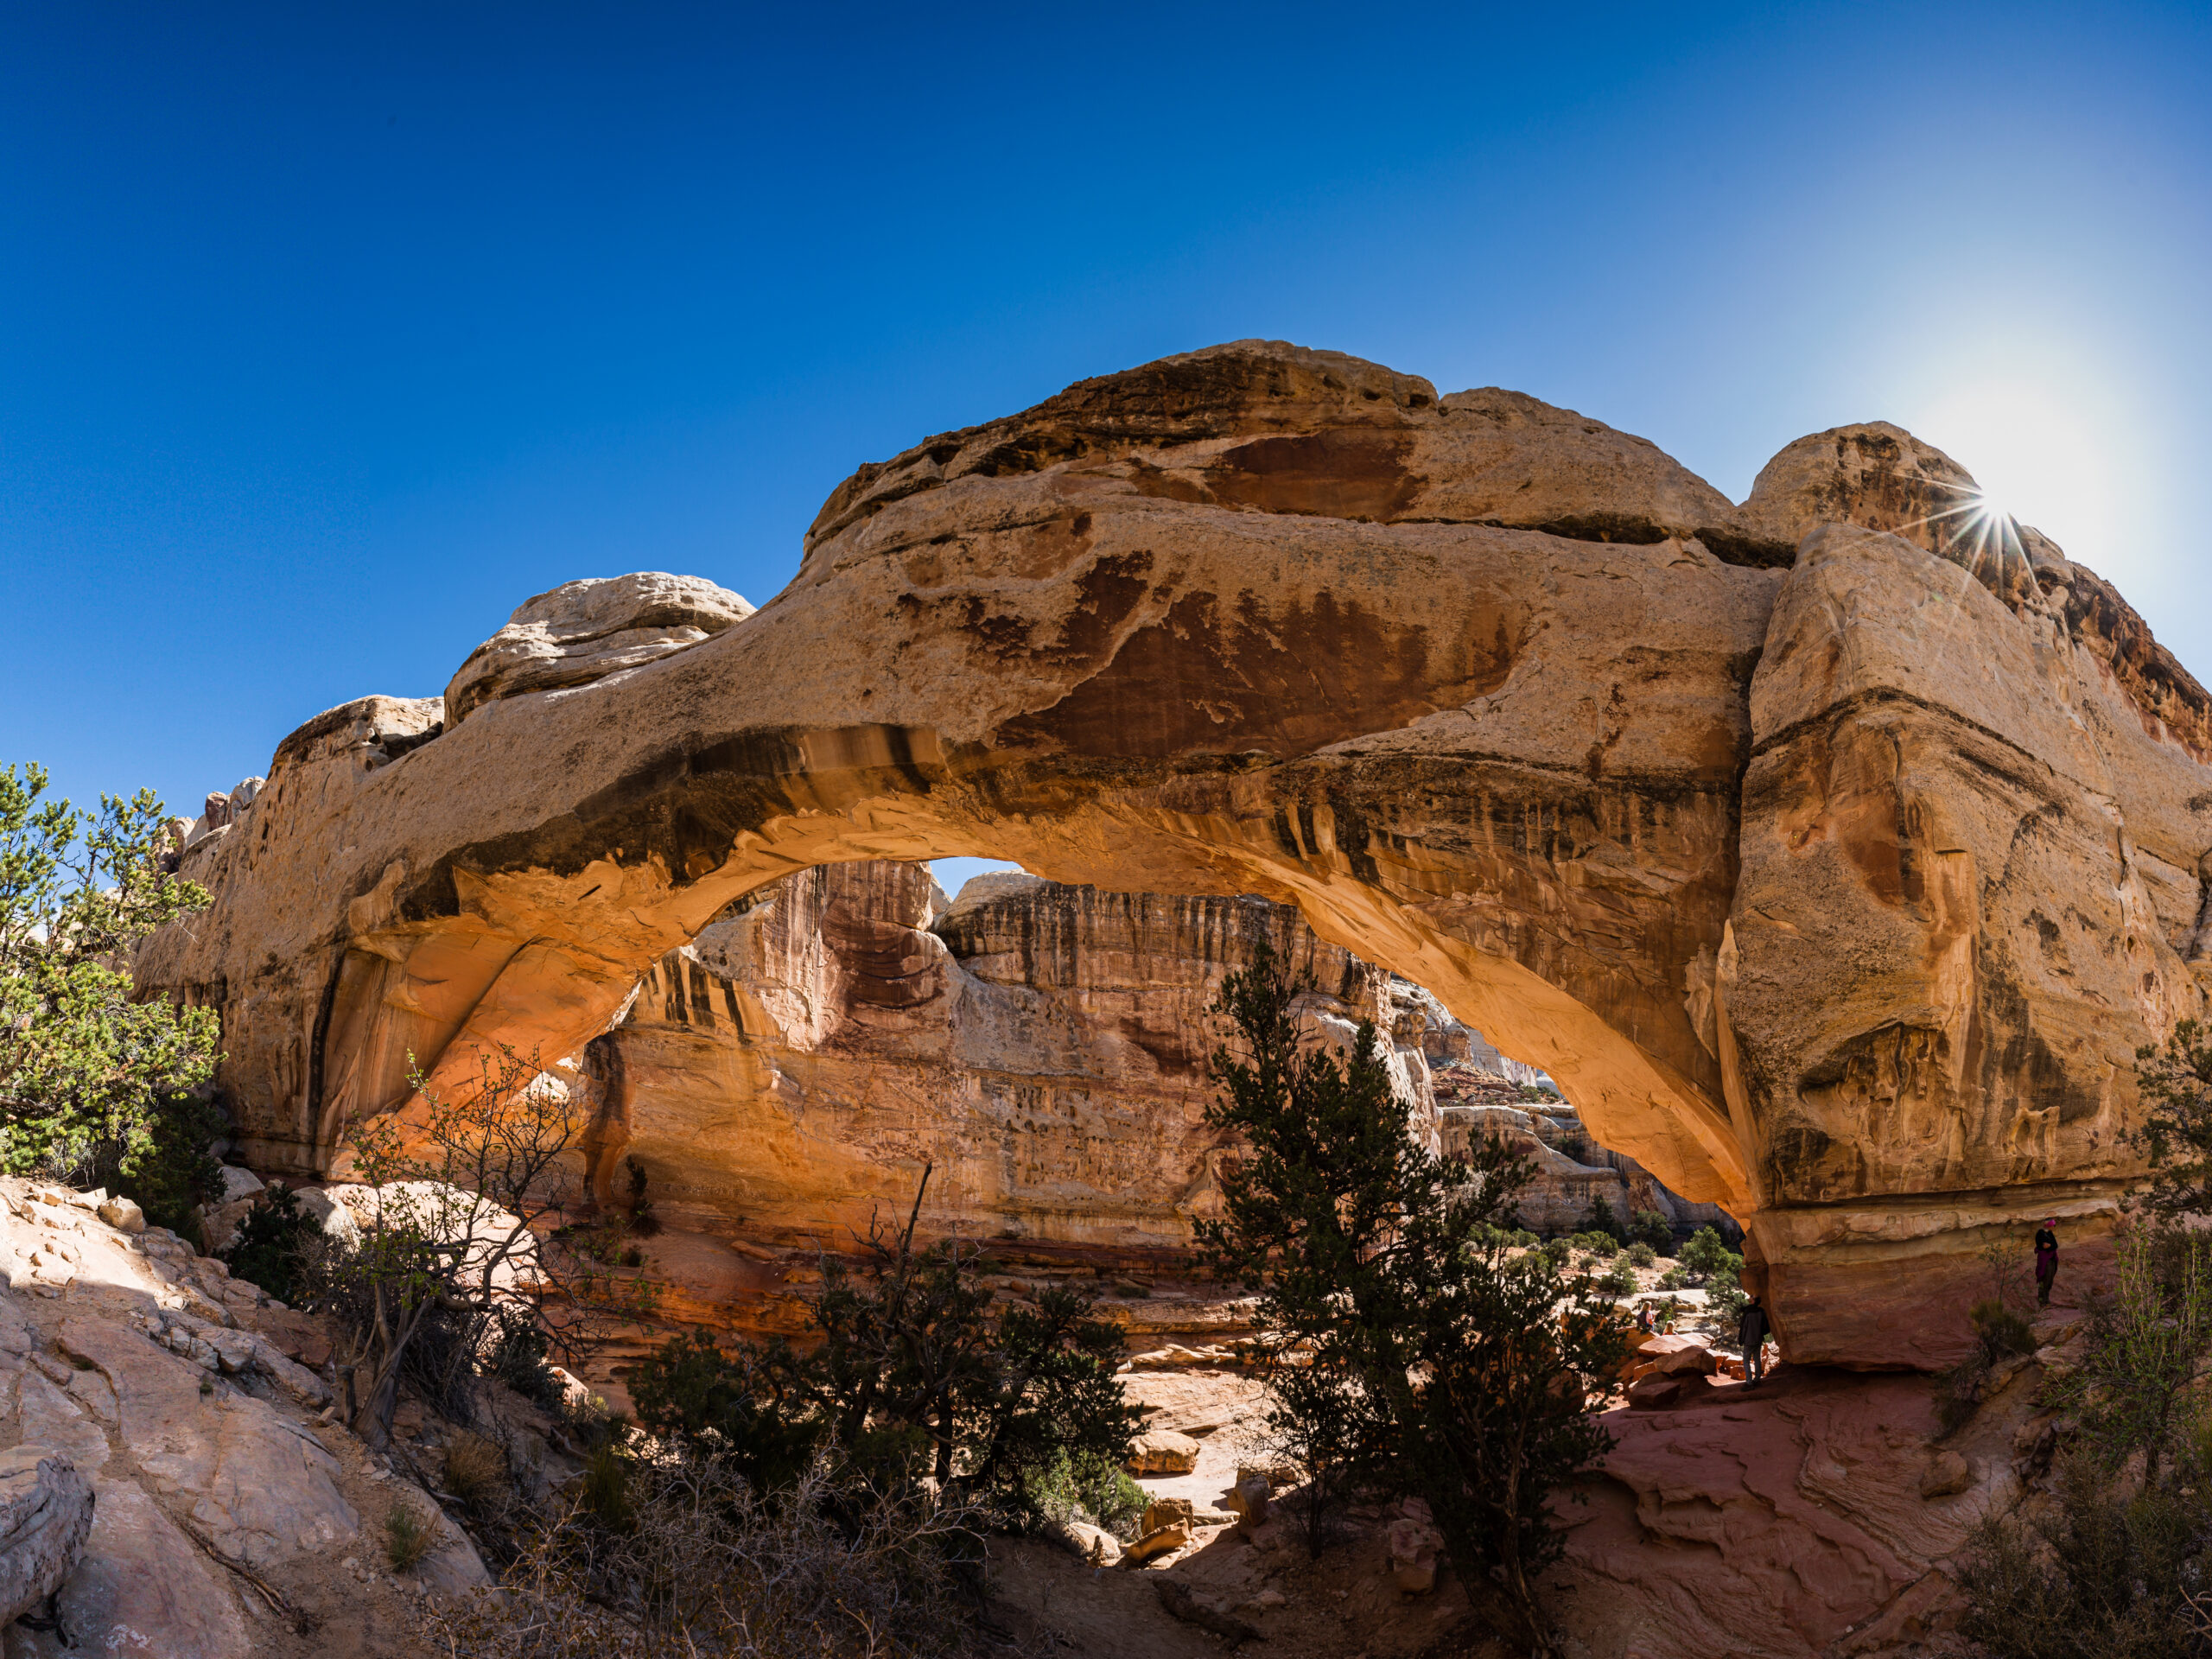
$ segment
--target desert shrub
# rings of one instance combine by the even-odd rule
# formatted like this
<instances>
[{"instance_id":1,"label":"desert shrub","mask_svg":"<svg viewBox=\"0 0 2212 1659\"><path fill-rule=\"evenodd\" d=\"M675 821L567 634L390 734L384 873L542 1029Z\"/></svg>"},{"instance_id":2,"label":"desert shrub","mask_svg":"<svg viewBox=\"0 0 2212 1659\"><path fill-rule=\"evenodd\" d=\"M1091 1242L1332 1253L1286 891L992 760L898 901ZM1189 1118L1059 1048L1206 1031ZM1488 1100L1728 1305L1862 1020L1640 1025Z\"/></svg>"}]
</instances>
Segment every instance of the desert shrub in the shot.
<instances>
[{"instance_id":1,"label":"desert shrub","mask_svg":"<svg viewBox=\"0 0 2212 1659\"><path fill-rule=\"evenodd\" d=\"M256 1196L241 1224L238 1236L221 1255L233 1276L253 1284L288 1305L303 1300L307 1284L307 1257L322 1235L313 1218L302 1211L296 1194L288 1188L270 1187Z\"/></svg>"},{"instance_id":2,"label":"desert shrub","mask_svg":"<svg viewBox=\"0 0 2212 1659\"><path fill-rule=\"evenodd\" d=\"M1688 1287L1690 1276L1686 1268L1679 1265L1668 1268L1659 1279L1659 1288L1668 1291L1676 1291Z\"/></svg>"},{"instance_id":3,"label":"desert shrub","mask_svg":"<svg viewBox=\"0 0 2212 1659\"><path fill-rule=\"evenodd\" d=\"M2212 1571L2205 1549L2212 1530L2212 1488L2201 1479L2133 1486L2092 1457L2067 1457L2056 1468L2053 1503L2026 1519L2018 1514L1991 1516L1977 1526L1961 1558L1958 1580L1965 1605L1960 1631L1990 1659L2197 1659L2212 1635L2190 1599L2203 1600Z\"/></svg>"},{"instance_id":4,"label":"desert shrub","mask_svg":"<svg viewBox=\"0 0 2212 1659\"><path fill-rule=\"evenodd\" d=\"M510 1489L511 1478L506 1453L498 1444L480 1435L463 1432L455 1435L444 1452L442 1489L475 1514L484 1515L497 1510Z\"/></svg>"},{"instance_id":5,"label":"desert shrub","mask_svg":"<svg viewBox=\"0 0 2212 1659\"><path fill-rule=\"evenodd\" d=\"M396 1573L414 1568L430 1551L435 1541L435 1529L416 1512L405 1501L396 1503L386 1517L385 1546L387 1560Z\"/></svg>"},{"instance_id":6,"label":"desert shrub","mask_svg":"<svg viewBox=\"0 0 2212 1659\"><path fill-rule=\"evenodd\" d=\"M104 1185L138 1203L149 1224L166 1227L187 1237L200 1234L199 1208L220 1198L225 1190L220 1164L207 1148L230 1129L226 1113L212 1097L198 1090L181 1094L163 1093L156 1102L144 1127L144 1144L135 1157L127 1157L121 1143L111 1143L95 1155L86 1178L91 1185Z\"/></svg>"},{"instance_id":7,"label":"desert shrub","mask_svg":"<svg viewBox=\"0 0 2212 1659\"><path fill-rule=\"evenodd\" d=\"M653 1434L680 1440L707 1459L730 1463L761 1492L777 1491L811 1461L817 1446L834 1448L836 1466L887 1488L928 1475L1020 1518L1030 1485L1066 1460L1079 1467L1122 1460L1136 1417L1115 1374L1123 1349L1120 1328L1094 1317L1091 1298L1063 1287L1040 1291L1033 1304L1011 1304L995 1318L982 1270L989 1264L976 1247L951 1241L916 1249L912 1217L899 1235L871 1228L860 1268L825 1259L822 1293L810 1315L822 1341L803 1357L784 1344L735 1344L725 1350L702 1332L671 1341L625 1373L643 1426Z\"/></svg>"},{"instance_id":8,"label":"desert shrub","mask_svg":"<svg viewBox=\"0 0 2212 1659\"><path fill-rule=\"evenodd\" d=\"M777 1503L770 1503L725 1461L677 1456L635 1461L626 1474L623 1525L607 1528L581 1501L550 1520L505 1574L501 1590L427 1610L441 1651L460 1659L951 1659L971 1646L973 1624L954 1566L975 1558L977 1519L969 1509L916 1486L894 1497L836 1480L818 1464Z\"/></svg>"},{"instance_id":9,"label":"desert shrub","mask_svg":"<svg viewBox=\"0 0 2212 1659\"><path fill-rule=\"evenodd\" d=\"M1633 1268L1649 1268L1655 1265L1656 1255L1653 1246L1640 1239L1628 1247L1627 1258Z\"/></svg>"},{"instance_id":10,"label":"desert shrub","mask_svg":"<svg viewBox=\"0 0 2212 1659\"><path fill-rule=\"evenodd\" d=\"M1035 1519L1055 1522L1084 1521L1103 1528L1125 1541L1134 1539L1149 1499L1147 1491L1117 1464L1093 1455L1071 1456L1063 1453L1048 1465L1035 1469L1024 1477L1021 1492L1022 1505Z\"/></svg>"},{"instance_id":11,"label":"desert shrub","mask_svg":"<svg viewBox=\"0 0 2212 1659\"><path fill-rule=\"evenodd\" d=\"M1664 1213L1655 1211L1642 1211L1635 1213L1630 1224L1629 1236L1633 1240L1649 1245L1655 1254L1664 1255L1671 1250L1674 1240L1672 1225Z\"/></svg>"},{"instance_id":12,"label":"desert shrub","mask_svg":"<svg viewBox=\"0 0 2212 1659\"><path fill-rule=\"evenodd\" d=\"M1969 1312L1969 1319L1984 1361L1993 1365L2009 1357L2034 1353L2036 1344L2028 1319L1993 1298L1975 1303Z\"/></svg>"},{"instance_id":13,"label":"desert shrub","mask_svg":"<svg viewBox=\"0 0 2212 1659\"><path fill-rule=\"evenodd\" d=\"M1571 1244L1567 1238L1555 1238L1544 1243L1536 1253L1555 1270L1565 1269L1571 1254Z\"/></svg>"},{"instance_id":14,"label":"desert shrub","mask_svg":"<svg viewBox=\"0 0 2212 1659\"><path fill-rule=\"evenodd\" d=\"M1608 1294L1618 1297L1633 1294L1637 1288L1637 1280L1631 1266L1624 1255L1615 1259L1607 1273L1599 1280L1599 1287Z\"/></svg>"},{"instance_id":15,"label":"desert shrub","mask_svg":"<svg viewBox=\"0 0 2212 1659\"><path fill-rule=\"evenodd\" d=\"M550 1361L550 1344L546 1332L527 1312L517 1306L498 1307L493 1315L481 1365L482 1373L544 1409L557 1410L564 1405L567 1393Z\"/></svg>"},{"instance_id":16,"label":"desert shrub","mask_svg":"<svg viewBox=\"0 0 2212 1659\"><path fill-rule=\"evenodd\" d=\"M628 1224L631 1231L639 1237L657 1236L662 1229L648 1192L648 1173L633 1156L625 1159L629 1192Z\"/></svg>"}]
</instances>

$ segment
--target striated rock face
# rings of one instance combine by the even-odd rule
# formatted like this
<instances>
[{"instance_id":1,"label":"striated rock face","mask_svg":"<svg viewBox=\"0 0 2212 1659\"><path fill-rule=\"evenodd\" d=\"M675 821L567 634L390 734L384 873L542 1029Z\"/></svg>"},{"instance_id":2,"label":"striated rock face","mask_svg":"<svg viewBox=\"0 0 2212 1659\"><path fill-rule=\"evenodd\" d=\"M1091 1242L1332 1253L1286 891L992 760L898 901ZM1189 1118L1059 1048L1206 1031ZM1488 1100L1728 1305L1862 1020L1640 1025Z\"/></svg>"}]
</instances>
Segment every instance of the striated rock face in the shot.
<instances>
[{"instance_id":1,"label":"striated rock face","mask_svg":"<svg viewBox=\"0 0 2212 1659\"><path fill-rule=\"evenodd\" d=\"M144 982L223 1007L228 1085L255 1157L294 1170L320 1167L348 1115L405 1105L410 1052L442 1088L463 1088L485 1044L511 1043L581 1087L583 1054L650 971L753 891L808 865L978 854L1112 892L1251 893L1298 906L1319 937L1430 988L1458 1017L1557 1079L1595 1136L1687 1198L1735 1214L1790 1356L1882 1367L1948 1358L1991 1234L2053 1212L2084 1263L2127 1175L2133 1049L2204 1006L2196 967L2212 825L2212 703L2113 590L2029 531L1929 512L1972 488L1955 464L1892 428L1844 428L1786 449L1739 509L1644 442L1510 393L1438 397L1426 382L1339 355L1247 340L1084 383L1034 409L864 467L830 496L786 591L710 639L577 689L498 696L434 737L444 704L371 698L321 716L282 746L248 822L194 865L216 907L144 950Z\"/></svg>"},{"instance_id":2,"label":"striated rock face","mask_svg":"<svg viewBox=\"0 0 2212 1659\"><path fill-rule=\"evenodd\" d=\"M1188 1244L1192 1218L1217 1212L1221 1136L1204 1125L1205 1056L1220 1036L1208 1012L1225 975L1247 964L1262 940L1316 982L1304 1014L1317 1038L1348 1048L1361 1019L1390 1028L1389 976L1314 937L1294 909L1260 899L1110 893L1015 875L978 879L946 910L922 866L882 861L819 867L765 888L758 901L656 963L620 1023L590 1046L585 1067L596 1098L592 1179L601 1200L621 1193L628 1157L645 1168L658 1214L708 1233L741 1216L753 1232L803 1239L864 1227L872 1207L904 1213L924 1166L933 1170L922 1214L932 1230L1131 1248ZM1397 1084L1433 1138L1427 1065L1418 1046L1385 1050Z\"/></svg>"},{"instance_id":3,"label":"striated rock face","mask_svg":"<svg viewBox=\"0 0 2212 1659\"><path fill-rule=\"evenodd\" d=\"M0 1622L10 1623L48 1597L74 1569L93 1522L93 1485L66 1452L28 1442L0 1454Z\"/></svg>"}]
</instances>

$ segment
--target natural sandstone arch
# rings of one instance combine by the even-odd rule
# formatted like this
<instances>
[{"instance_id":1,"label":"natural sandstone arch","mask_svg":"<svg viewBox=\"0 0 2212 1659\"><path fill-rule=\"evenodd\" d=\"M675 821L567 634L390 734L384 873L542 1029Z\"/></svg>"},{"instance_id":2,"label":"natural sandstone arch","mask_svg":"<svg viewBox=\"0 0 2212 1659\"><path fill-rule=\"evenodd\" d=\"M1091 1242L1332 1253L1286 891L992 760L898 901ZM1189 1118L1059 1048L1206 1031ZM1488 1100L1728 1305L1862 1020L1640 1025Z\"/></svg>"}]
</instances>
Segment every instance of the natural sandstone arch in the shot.
<instances>
[{"instance_id":1,"label":"natural sandstone arch","mask_svg":"<svg viewBox=\"0 0 2212 1659\"><path fill-rule=\"evenodd\" d=\"M2193 969L2209 819L2207 699L2108 588L2032 536L1968 534L1964 474L1895 428L1845 428L1784 450L1741 511L1644 442L1509 392L1458 394L1339 355L1247 341L1084 384L1020 416L928 442L833 493L783 594L676 653L465 707L368 698L288 738L250 815L202 863L217 908L149 949L147 976L224 1008L229 1083L264 1159L309 1162L346 1116L403 1101L409 1052L454 1087L487 1042L570 1057L615 1014L649 964L761 882L822 861L977 855L1111 889L1261 893L1296 902L1321 936L1429 987L1457 1014L1560 1078L1600 1140L1748 1224L1794 1354L1872 1364L1924 1360L1950 1338L1940 1321L1899 1322L1898 1301L1951 1290L1978 1228L2034 1210L2102 1218L2133 1167L2121 1147L2133 1046L2202 1003Z\"/></svg>"}]
</instances>

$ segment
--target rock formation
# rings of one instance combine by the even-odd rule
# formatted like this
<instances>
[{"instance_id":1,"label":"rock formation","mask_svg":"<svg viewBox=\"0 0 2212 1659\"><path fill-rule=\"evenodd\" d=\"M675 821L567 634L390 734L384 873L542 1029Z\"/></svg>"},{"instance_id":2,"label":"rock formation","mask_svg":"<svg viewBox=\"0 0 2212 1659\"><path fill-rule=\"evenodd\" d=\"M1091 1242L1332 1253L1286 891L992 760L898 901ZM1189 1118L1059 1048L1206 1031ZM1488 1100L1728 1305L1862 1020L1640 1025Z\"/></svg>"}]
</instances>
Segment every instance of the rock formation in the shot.
<instances>
[{"instance_id":1,"label":"rock formation","mask_svg":"<svg viewBox=\"0 0 2212 1659\"><path fill-rule=\"evenodd\" d=\"M373 1528L399 1484L317 1414L332 1399L324 1380L299 1363L302 1320L163 1229L114 1226L101 1215L103 1196L0 1179L0 1431L15 1446L0 1457L0 1595L9 1619L53 1596L55 1622L7 1628L6 1653L28 1658L92 1649L215 1659L329 1652L317 1623L343 1617L363 1652L411 1650L385 1599L340 1585L337 1558L348 1549L374 1554ZM488 1581L472 1546L447 1523L420 1577L453 1586Z\"/></svg>"},{"instance_id":2,"label":"rock formation","mask_svg":"<svg viewBox=\"0 0 2212 1659\"><path fill-rule=\"evenodd\" d=\"M1389 1027L1389 977L1312 935L1292 909L1261 899L1104 893L1019 876L981 879L944 911L925 868L888 861L817 868L785 879L654 966L620 1024L589 1046L585 1063L597 1102L593 1185L603 1199L622 1187L619 1160L634 1157L647 1173L658 1215L705 1231L739 1216L769 1237L831 1237L912 1202L918 1170L933 1170L924 1212L933 1230L1131 1247L1188 1245L1192 1216L1214 1213L1220 1136L1203 1125L1205 1055L1218 1037L1208 1011L1221 982L1265 939L1318 984L1306 1016L1316 1031L1347 1046L1359 1019ZM1388 1052L1398 1088L1424 1115L1429 1110L1427 1062L1418 1048Z\"/></svg>"},{"instance_id":3,"label":"rock formation","mask_svg":"<svg viewBox=\"0 0 2212 1659\"><path fill-rule=\"evenodd\" d=\"M855 474L824 505L792 583L759 613L645 663L546 691L522 677L450 725L442 700L365 699L317 717L281 745L250 817L193 865L216 906L146 948L144 982L223 1009L227 1089L257 1158L302 1171L323 1165L349 1115L406 1106L410 1052L442 1089L462 1088L486 1044L512 1044L570 1081L645 974L763 885L811 864L977 854L1105 890L1259 894L1299 906L1319 937L1427 987L1459 1017L1558 1079L1596 1136L1679 1192L1738 1216L1789 1355L1871 1367L1936 1363L1958 1347L1984 1241L2049 1212L2079 1242L2105 1228L2132 1174L2133 1051L2199 1011L2212 703L2113 590L2033 532L1977 514L1965 474L1893 427L1845 427L1785 449L1740 508L1641 439L1496 389L1440 398L1427 382L1334 353L1243 341L1084 382L1019 416L939 437Z\"/></svg>"},{"instance_id":4,"label":"rock formation","mask_svg":"<svg viewBox=\"0 0 2212 1659\"><path fill-rule=\"evenodd\" d=\"M1345 1051L1361 1019L1385 1033L1387 1062L1425 1140L1440 1146L1440 1093L1541 1075L1503 1056L1423 992L1315 938L1294 909L1261 899L1109 893L1014 874L979 877L948 902L918 864L874 861L817 867L773 884L653 966L618 1024L587 1048L584 1067L594 1105L590 1183L601 1203L620 1198L635 1160L662 1222L712 1236L742 1217L748 1236L771 1243L836 1237L911 1201L916 1170L933 1171L922 1214L932 1230L1105 1247L1113 1251L1188 1246L1192 1218L1217 1213L1222 1136L1204 1126L1207 1053L1222 1035L1209 1012L1226 974L1247 964L1262 939L1318 986L1304 1013L1316 1038ZM1542 1164L1523 1217L1547 1232L1580 1225L1594 1199L1620 1212L1654 1208L1686 1222L1707 1217L1663 1190L1630 1160L1593 1147L1568 1104L1545 1114L1505 1113ZM1497 1111L1451 1106L1444 1117L1491 1120Z\"/></svg>"}]
</instances>

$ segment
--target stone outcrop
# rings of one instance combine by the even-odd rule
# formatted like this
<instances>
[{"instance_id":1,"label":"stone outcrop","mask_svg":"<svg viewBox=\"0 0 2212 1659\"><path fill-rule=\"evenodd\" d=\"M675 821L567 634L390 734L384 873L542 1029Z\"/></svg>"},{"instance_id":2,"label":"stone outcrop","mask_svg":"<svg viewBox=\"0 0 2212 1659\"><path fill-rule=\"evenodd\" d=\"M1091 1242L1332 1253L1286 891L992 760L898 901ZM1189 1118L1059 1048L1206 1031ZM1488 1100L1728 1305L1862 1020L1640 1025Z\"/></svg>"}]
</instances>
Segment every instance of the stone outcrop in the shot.
<instances>
[{"instance_id":1,"label":"stone outcrop","mask_svg":"<svg viewBox=\"0 0 2212 1659\"><path fill-rule=\"evenodd\" d=\"M10 1623L48 1598L75 1569L93 1521L92 1484L67 1453L29 1441L0 1455L0 1624Z\"/></svg>"},{"instance_id":2,"label":"stone outcrop","mask_svg":"<svg viewBox=\"0 0 2212 1659\"><path fill-rule=\"evenodd\" d=\"M410 1053L443 1090L465 1088L486 1046L508 1043L582 1087L583 1054L651 970L759 887L810 864L976 854L1108 891L1256 893L1299 906L1320 937L1430 988L1458 1017L1557 1079L1595 1136L1687 1198L1736 1215L1789 1354L1866 1366L1936 1364L1958 1348L1984 1242L2053 1212L2082 1263L2130 1175L2133 1049L2199 1011L2212 703L2109 587L2009 521L1923 512L1971 487L1955 465L1890 428L1851 428L1790 448L1738 508L1644 442L1510 393L1438 397L1427 382L1339 355L1248 340L1085 382L1020 416L930 440L840 486L809 533L798 575L770 605L707 639L584 686L496 697L447 727L442 700L365 699L320 716L280 746L251 822L194 864L215 908L147 946L143 982L224 1010L226 1084L255 1160L319 1170L350 1115L407 1107Z\"/></svg>"},{"instance_id":3,"label":"stone outcrop","mask_svg":"<svg viewBox=\"0 0 2212 1659\"><path fill-rule=\"evenodd\" d=\"M1206 1054L1221 1036L1209 1011L1223 980L1265 942L1317 986L1302 1012L1316 1039L1348 1049L1361 1019L1392 1028L1390 977L1314 936L1293 908L1261 899L1103 893L1017 875L979 878L948 905L919 864L877 861L820 867L785 879L653 966L620 1023L586 1051L594 1109L592 1185L602 1203L624 1191L626 1159L643 1167L660 1219L711 1234L742 1216L753 1236L832 1239L912 1202L918 1172L932 1170L923 1212L931 1231L1128 1247L1188 1246L1193 1217L1217 1213L1222 1136L1205 1125ZM1420 1048L1385 1039L1385 1060L1424 1133L1433 1135L1427 1062Z\"/></svg>"},{"instance_id":4,"label":"stone outcrop","mask_svg":"<svg viewBox=\"0 0 2212 1659\"><path fill-rule=\"evenodd\" d=\"M10 1658L97 1650L219 1659L328 1652L317 1624L344 1615L364 1652L416 1650L383 1599L338 1586L335 1569L344 1551L375 1552L374 1525L399 1482L316 1414L331 1397L322 1381L289 1357L293 1314L159 1227L126 1232L101 1217L102 1197L6 1178L0 1193L0 1439L14 1448L0 1455L0 1596L10 1618L52 1596L56 1619L42 1627L9 1624L4 1643ZM442 1533L444 1543L416 1576L421 1580L486 1581L472 1545Z\"/></svg>"},{"instance_id":5,"label":"stone outcrop","mask_svg":"<svg viewBox=\"0 0 2212 1659\"><path fill-rule=\"evenodd\" d=\"M456 727L473 710L497 698L579 687L652 662L711 638L753 613L753 607L741 596L700 578L645 572L613 578L574 581L525 601L499 632L471 654L449 683L444 696L444 723Z\"/></svg>"}]
</instances>

